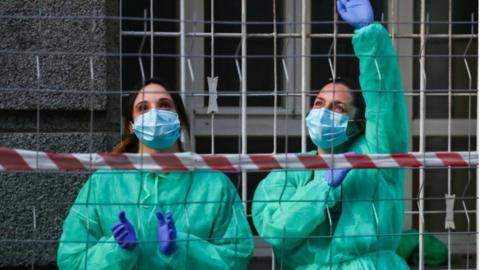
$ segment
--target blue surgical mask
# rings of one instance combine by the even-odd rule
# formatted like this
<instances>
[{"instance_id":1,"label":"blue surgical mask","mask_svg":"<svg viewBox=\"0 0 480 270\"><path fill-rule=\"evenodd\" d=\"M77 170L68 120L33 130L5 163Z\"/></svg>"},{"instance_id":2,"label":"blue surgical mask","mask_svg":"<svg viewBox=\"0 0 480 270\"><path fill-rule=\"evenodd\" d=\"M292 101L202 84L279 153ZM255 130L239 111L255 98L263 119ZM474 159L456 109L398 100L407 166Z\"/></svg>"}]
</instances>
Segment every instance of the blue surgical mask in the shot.
<instances>
[{"instance_id":1,"label":"blue surgical mask","mask_svg":"<svg viewBox=\"0 0 480 270\"><path fill-rule=\"evenodd\" d=\"M347 141L350 138L347 134L347 129L349 121L349 117L339 113L337 113L325 108L320 108L318 109L312 109L306 118L306 124L311 139L318 148L326 149L337 146Z\"/></svg>"},{"instance_id":2,"label":"blue surgical mask","mask_svg":"<svg viewBox=\"0 0 480 270\"><path fill-rule=\"evenodd\" d=\"M153 109L137 117L134 121L134 132L141 142L151 148L159 150L168 148L172 146L180 136L180 121L177 113L163 110Z\"/></svg>"}]
</instances>

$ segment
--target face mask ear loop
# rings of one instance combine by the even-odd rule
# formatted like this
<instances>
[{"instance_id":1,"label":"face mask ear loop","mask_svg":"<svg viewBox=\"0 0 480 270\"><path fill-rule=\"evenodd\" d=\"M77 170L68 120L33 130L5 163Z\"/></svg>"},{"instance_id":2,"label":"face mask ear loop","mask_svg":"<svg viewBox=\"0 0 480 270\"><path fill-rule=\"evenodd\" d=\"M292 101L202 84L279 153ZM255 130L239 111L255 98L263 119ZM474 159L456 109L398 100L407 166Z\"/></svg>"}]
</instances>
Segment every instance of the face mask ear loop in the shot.
<instances>
[{"instance_id":1,"label":"face mask ear loop","mask_svg":"<svg viewBox=\"0 0 480 270\"><path fill-rule=\"evenodd\" d=\"M134 134L134 122L130 121L129 122L130 127L129 128L130 134Z\"/></svg>"}]
</instances>

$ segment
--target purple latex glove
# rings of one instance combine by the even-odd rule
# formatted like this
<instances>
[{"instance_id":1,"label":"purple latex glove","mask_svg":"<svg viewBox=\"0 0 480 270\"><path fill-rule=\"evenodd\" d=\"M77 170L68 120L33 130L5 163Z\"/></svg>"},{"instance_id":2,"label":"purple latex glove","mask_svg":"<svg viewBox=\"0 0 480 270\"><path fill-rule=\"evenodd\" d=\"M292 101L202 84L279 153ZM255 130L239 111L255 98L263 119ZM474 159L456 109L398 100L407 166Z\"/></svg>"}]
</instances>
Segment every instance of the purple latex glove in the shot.
<instances>
[{"instance_id":1,"label":"purple latex glove","mask_svg":"<svg viewBox=\"0 0 480 270\"><path fill-rule=\"evenodd\" d=\"M132 224L128 220L126 216L124 211L119 212L119 222L112 226L112 233L115 239L122 249L130 250L136 247L137 241L135 230Z\"/></svg>"},{"instance_id":2,"label":"purple latex glove","mask_svg":"<svg viewBox=\"0 0 480 270\"><path fill-rule=\"evenodd\" d=\"M372 7L369 0L337 0L337 9L338 13L342 18L342 19L348 23L356 29L359 29L370 24L374 21L374 16Z\"/></svg>"},{"instance_id":3,"label":"purple latex glove","mask_svg":"<svg viewBox=\"0 0 480 270\"><path fill-rule=\"evenodd\" d=\"M347 174L350 170L350 168L346 168L344 169L331 169L327 170L326 175L325 173L324 179L328 184L329 186L334 188L339 186L340 185L341 185ZM355 154L352 152L347 152L349 153L344 153L347 154Z\"/></svg>"},{"instance_id":4,"label":"purple latex glove","mask_svg":"<svg viewBox=\"0 0 480 270\"><path fill-rule=\"evenodd\" d=\"M157 237L159 244L159 248L163 254L167 255L171 255L176 249L176 230L172 215L170 212L167 212L165 217L161 211L157 211L156 214L158 221L159 221L157 229Z\"/></svg>"},{"instance_id":5,"label":"purple latex glove","mask_svg":"<svg viewBox=\"0 0 480 270\"><path fill-rule=\"evenodd\" d=\"M328 184L330 186L335 188L342 184L343 181L350 169L331 169L326 172L324 179Z\"/></svg>"}]
</instances>

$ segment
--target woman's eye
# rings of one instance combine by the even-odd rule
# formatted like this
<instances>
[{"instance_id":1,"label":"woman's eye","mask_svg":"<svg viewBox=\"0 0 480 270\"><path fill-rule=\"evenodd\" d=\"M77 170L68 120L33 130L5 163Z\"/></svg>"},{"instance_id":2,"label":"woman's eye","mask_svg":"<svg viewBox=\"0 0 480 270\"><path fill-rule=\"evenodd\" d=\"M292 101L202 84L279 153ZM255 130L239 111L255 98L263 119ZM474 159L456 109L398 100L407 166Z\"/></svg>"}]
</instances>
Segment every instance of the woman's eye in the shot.
<instances>
[{"instance_id":1,"label":"woman's eye","mask_svg":"<svg viewBox=\"0 0 480 270\"><path fill-rule=\"evenodd\" d=\"M147 111L148 111L148 105L144 104L140 104L137 108L138 111L143 113Z\"/></svg>"},{"instance_id":2,"label":"woman's eye","mask_svg":"<svg viewBox=\"0 0 480 270\"><path fill-rule=\"evenodd\" d=\"M322 107L323 106L323 102L321 100L317 100L316 102L315 100L314 107Z\"/></svg>"},{"instance_id":3,"label":"woman's eye","mask_svg":"<svg viewBox=\"0 0 480 270\"><path fill-rule=\"evenodd\" d=\"M163 102L162 104L161 102L158 106L159 109L166 110L170 110L174 107L169 103L167 102Z\"/></svg>"},{"instance_id":4,"label":"woman's eye","mask_svg":"<svg viewBox=\"0 0 480 270\"><path fill-rule=\"evenodd\" d=\"M336 106L334 111L338 113L345 113L346 112L344 107L340 106Z\"/></svg>"}]
</instances>

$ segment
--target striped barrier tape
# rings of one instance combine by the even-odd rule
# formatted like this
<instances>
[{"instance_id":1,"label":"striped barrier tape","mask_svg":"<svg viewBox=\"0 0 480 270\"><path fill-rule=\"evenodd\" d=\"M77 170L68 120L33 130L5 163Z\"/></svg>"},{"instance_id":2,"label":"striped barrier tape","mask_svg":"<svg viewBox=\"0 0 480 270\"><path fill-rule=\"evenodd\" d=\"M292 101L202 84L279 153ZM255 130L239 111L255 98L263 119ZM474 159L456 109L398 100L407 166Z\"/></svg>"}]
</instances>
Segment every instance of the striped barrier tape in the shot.
<instances>
[{"instance_id":1,"label":"striped barrier tape","mask_svg":"<svg viewBox=\"0 0 480 270\"><path fill-rule=\"evenodd\" d=\"M322 155L294 154L290 153L284 154L222 154L206 155L189 152L160 154L135 154L127 153L123 154L107 153L61 153L41 152L0 147L0 171L30 171L41 170L64 171L77 171L103 169L126 170L135 170L182 171L211 169L226 172L255 171L268 171L276 169L316 169L339 168L398 168L403 167L407 168L450 167L473 167L478 165L478 152L437 152L394 154L350 154Z\"/></svg>"}]
</instances>

